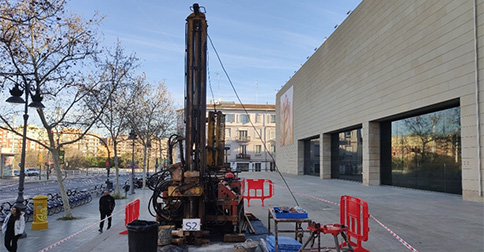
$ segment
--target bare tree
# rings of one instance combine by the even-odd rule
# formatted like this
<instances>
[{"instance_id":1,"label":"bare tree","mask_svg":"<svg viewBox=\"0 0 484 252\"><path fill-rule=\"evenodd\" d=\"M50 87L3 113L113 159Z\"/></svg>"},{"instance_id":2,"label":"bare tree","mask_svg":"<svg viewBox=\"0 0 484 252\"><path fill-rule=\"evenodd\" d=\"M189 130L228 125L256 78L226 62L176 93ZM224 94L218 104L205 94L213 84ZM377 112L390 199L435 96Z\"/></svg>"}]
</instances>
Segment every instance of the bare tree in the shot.
<instances>
[{"instance_id":1,"label":"bare tree","mask_svg":"<svg viewBox=\"0 0 484 252\"><path fill-rule=\"evenodd\" d=\"M65 151L65 157L66 163L65 170L71 170L75 168L83 167L87 167L85 154L77 148L71 145L72 146L66 146Z\"/></svg>"},{"instance_id":2,"label":"bare tree","mask_svg":"<svg viewBox=\"0 0 484 252\"><path fill-rule=\"evenodd\" d=\"M137 134L139 142L143 145L143 189L146 184L146 171L147 149L153 139L160 136L166 135L168 131L172 129L176 119L175 112L172 99L165 86L164 83L160 82L154 86L148 83L146 83L145 78L140 78L137 83L138 87L133 95L132 106L129 112L129 116L130 124Z\"/></svg>"},{"instance_id":3,"label":"bare tree","mask_svg":"<svg viewBox=\"0 0 484 252\"><path fill-rule=\"evenodd\" d=\"M437 123L440 119L440 117L436 115L429 116L427 115L421 115L414 117L404 119L404 124L410 133L410 136L415 136L420 142L421 147L414 147L412 151L416 153L421 155L421 163L425 163L427 156L427 149L428 144L436 140L435 128Z\"/></svg>"},{"instance_id":4,"label":"bare tree","mask_svg":"<svg viewBox=\"0 0 484 252\"><path fill-rule=\"evenodd\" d=\"M100 120L98 122L98 127L107 130L113 142L113 145L116 183L115 194L120 195L119 170L119 164L117 148L119 141L121 141L120 136L124 131L127 123L125 106L129 103L128 93L130 95L134 80L132 75L134 70L138 67L138 60L133 54L126 56L120 42L118 41L114 49L105 49L106 56L100 67L100 75L104 77L104 81L108 86L117 90L112 93L104 91L98 93L90 99L86 101L86 106L93 115L102 112ZM109 101L105 109L100 101L104 100Z\"/></svg>"},{"instance_id":5,"label":"bare tree","mask_svg":"<svg viewBox=\"0 0 484 252\"><path fill-rule=\"evenodd\" d=\"M44 101L46 108L37 110L40 122L45 129L48 137L48 143L36 141L51 152L65 209L65 217L73 218L62 178L59 159L59 151L64 146L77 141L82 138L99 118L100 114L90 114L82 113L80 107L82 101L102 90L113 91L112 87L106 86L102 79L95 76L86 79L84 73L94 66L98 42L95 28L101 21L96 17L86 20L73 13L69 13L65 8L65 2L61 0L18 0L14 5L2 5L2 16L8 12L8 18L0 19L0 53L1 77L5 85L14 85L18 88L31 93L31 97L37 101ZM64 127L77 127L83 132L78 138L68 142L60 142L60 135ZM11 130L20 135L8 122L4 116L9 113L1 113L0 118L7 126ZM101 102L107 105L107 100Z\"/></svg>"}]
</instances>

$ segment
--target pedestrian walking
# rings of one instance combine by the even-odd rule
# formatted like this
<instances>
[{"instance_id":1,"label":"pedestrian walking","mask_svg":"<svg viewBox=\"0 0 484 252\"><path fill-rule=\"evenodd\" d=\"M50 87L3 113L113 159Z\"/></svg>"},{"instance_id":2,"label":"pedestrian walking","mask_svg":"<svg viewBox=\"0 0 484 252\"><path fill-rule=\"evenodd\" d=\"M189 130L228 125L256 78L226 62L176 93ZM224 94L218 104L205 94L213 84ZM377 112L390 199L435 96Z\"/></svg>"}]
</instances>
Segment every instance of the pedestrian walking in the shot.
<instances>
[{"instance_id":1,"label":"pedestrian walking","mask_svg":"<svg viewBox=\"0 0 484 252\"><path fill-rule=\"evenodd\" d=\"M109 190L107 188L104 192L104 195L100 197L99 202L99 208L101 219L101 220L99 228L99 232L103 233L104 220L107 216L108 218L108 222L107 229L110 229L111 225L112 218L111 215L114 209L115 205L115 199L109 194Z\"/></svg>"},{"instance_id":2,"label":"pedestrian walking","mask_svg":"<svg viewBox=\"0 0 484 252\"><path fill-rule=\"evenodd\" d=\"M12 252L17 252L17 242L18 240L24 232L25 228L25 222L24 213L20 211L20 210L17 206L13 206L10 210L10 212L4 220L2 227L2 232L5 236L4 242L7 251Z\"/></svg>"}]
</instances>

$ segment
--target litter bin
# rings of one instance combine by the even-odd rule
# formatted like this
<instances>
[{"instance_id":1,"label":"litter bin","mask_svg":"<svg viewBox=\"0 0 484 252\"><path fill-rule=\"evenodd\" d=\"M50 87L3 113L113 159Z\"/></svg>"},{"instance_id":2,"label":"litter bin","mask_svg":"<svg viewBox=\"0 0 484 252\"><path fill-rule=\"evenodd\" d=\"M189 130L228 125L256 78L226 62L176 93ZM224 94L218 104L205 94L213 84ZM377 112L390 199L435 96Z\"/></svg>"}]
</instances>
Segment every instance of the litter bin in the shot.
<instances>
[{"instance_id":1,"label":"litter bin","mask_svg":"<svg viewBox=\"0 0 484 252\"><path fill-rule=\"evenodd\" d=\"M139 220L135 220L127 224L128 236L128 242L129 252L157 252L158 227L158 223L154 221Z\"/></svg>"}]
</instances>

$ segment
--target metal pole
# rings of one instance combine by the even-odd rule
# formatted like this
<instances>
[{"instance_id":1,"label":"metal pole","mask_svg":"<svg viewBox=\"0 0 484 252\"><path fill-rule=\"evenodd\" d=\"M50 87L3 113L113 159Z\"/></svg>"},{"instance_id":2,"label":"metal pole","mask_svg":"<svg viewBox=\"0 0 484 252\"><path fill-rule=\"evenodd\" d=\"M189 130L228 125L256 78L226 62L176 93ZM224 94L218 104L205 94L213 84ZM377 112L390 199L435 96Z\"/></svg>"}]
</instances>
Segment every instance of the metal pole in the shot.
<instances>
[{"instance_id":1,"label":"metal pole","mask_svg":"<svg viewBox=\"0 0 484 252\"><path fill-rule=\"evenodd\" d=\"M132 155L131 170L130 187L130 194L135 194L134 189L134 167L135 165L134 156L135 138L133 133L132 144Z\"/></svg>"},{"instance_id":2,"label":"metal pole","mask_svg":"<svg viewBox=\"0 0 484 252\"><path fill-rule=\"evenodd\" d=\"M28 118L28 98L30 87L28 80L26 83L25 92L25 108L23 117L24 121L22 140L21 159L20 166L19 183L18 192L18 196L16 200L16 204L15 205L21 210L23 211L27 208L24 204L24 199L23 194L24 188L25 174L25 170L26 148L26 138Z\"/></svg>"}]
</instances>

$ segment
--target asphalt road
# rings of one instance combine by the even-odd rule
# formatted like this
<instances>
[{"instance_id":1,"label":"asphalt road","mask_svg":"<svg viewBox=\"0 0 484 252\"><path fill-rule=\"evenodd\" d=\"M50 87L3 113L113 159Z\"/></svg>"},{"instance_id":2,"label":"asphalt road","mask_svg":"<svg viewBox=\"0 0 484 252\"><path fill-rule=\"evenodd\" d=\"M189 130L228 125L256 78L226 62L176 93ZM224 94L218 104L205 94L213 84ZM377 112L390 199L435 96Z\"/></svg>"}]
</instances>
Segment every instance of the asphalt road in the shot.
<instances>
[{"instance_id":1,"label":"asphalt road","mask_svg":"<svg viewBox=\"0 0 484 252\"><path fill-rule=\"evenodd\" d=\"M49 193L59 193L59 187L57 181L53 175L47 180L38 181L38 177L26 177L24 185L24 197L25 199L40 195L45 195ZM91 189L95 186L105 183L106 179L106 175L91 175L87 176L83 175L68 175L64 181L64 186L68 189L72 189L77 188L78 190L87 189ZM14 202L18 195L18 177L10 179L0 179L0 202L11 201L9 202ZM128 175L120 175L120 184L124 186L124 182L128 179ZM115 182L114 176L110 176L110 181Z\"/></svg>"}]
</instances>

